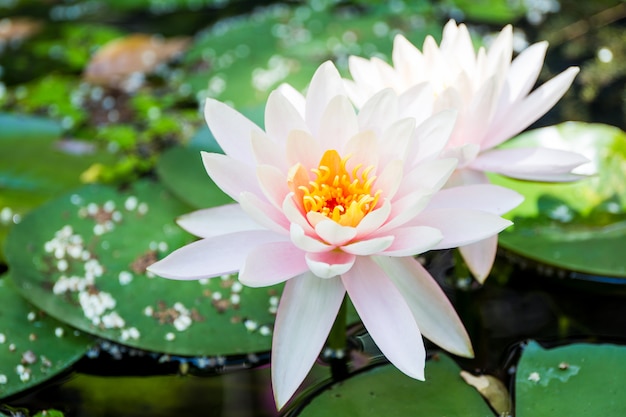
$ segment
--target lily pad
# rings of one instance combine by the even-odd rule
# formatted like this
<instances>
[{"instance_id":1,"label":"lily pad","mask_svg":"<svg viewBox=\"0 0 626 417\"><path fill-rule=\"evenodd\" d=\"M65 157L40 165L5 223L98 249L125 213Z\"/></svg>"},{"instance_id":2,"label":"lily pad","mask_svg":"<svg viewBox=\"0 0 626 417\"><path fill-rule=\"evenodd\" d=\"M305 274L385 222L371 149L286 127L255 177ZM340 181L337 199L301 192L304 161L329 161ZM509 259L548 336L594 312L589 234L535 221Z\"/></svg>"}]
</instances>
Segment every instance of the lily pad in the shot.
<instances>
[{"instance_id":1,"label":"lily pad","mask_svg":"<svg viewBox=\"0 0 626 417\"><path fill-rule=\"evenodd\" d=\"M34 211L13 229L7 241L7 259L19 291L30 301L51 315L87 332L137 348L179 355L230 355L269 351L275 309L281 292L280 286L255 289L242 286L233 275L209 280L179 282L146 275L146 267L175 249L191 241L192 237L174 224L174 218L191 210L157 183L140 182L124 193L107 186L89 186L50 202Z\"/></svg>"},{"instance_id":2,"label":"lily pad","mask_svg":"<svg viewBox=\"0 0 626 417\"><path fill-rule=\"evenodd\" d=\"M423 416L470 417L493 417L494 414L474 388L466 384L460 376L460 369L451 358L444 354L439 354L434 358L426 362L426 382L418 381L405 375L392 365L379 366L354 375L342 382L334 384L321 392L306 405L298 415L309 417L334 415L351 416L387 416L392 417L425 415Z\"/></svg>"},{"instance_id":3,"label":"lily pad","mask_svg":"<svg viewBox=\"0 0 626 417\"><path fill-rule=\"evenodd\" d=\"M304 3L295 7L281 5L257 9L247 16L222 20L204 33L191 47L183 59L183 65L187 73L186 80L193 91L198 92L200 97L207 96L234 103L239 108L257 105L265 101L270 91L285 81L298 89L305 88L317 67L325 60L333 60L342 71L346 69L348 55L373 56L390 56L393 36L400 31L406 34L409 39L420 45L427 34L440 36L441 28L437 20L433 18L433 9L428 3L418 2L367 4L360 7L341 7L332 2Z\"/></svg>"},{"instance_id":4,"label":"lily pad","mask_svg":"<svg viewBox=\"0 0 626 417\"><path fill-rule=\"evenodd\" d=\"M58 123L41 118L0 113L0 247L13 223L18 223L25 213L47 200L81 184L80 175L97 161L108 160L112 156L97 151L93 146L86 143L60 140L61 128ZM0 261L3 256L0 250Z\"/></svg>"},{"instance_id":5,"label":"lily pad","mask_svg":"<svg viewBox=\"0 0 626 417\"><path fill-rule=\"evenodd\" d=\"M595 416L616 417L626 415L626 351L626 347L607 344L576 344L550 349L545 349L532 340L524 349L517 367L516 380L516 417L537 416Z\"/></svg>"},{"instance_id":6,"label":"lily pad","mask_svg":"<svg viewBox=\"0 0 626 417\"><path fill-rule=\"evenodd\" d=\"M575 183L540 183L519 181L494 175L490 177L494 183L516 190L525 196L525 201L505 216L514 221L514 226L500 233L500 243L503 248L536 262L569 271L598 276L626 278L626 261L622 248L626 247L626 133L612 126L577 122L569 122L559 125L538 129L524 134L507 145L518 147L540 146L575 151L584 154L591 162L578 168L573 172L590 176Z\"/></svg>"},{"instance_id":7,"label":"lily pad","mask_svg":"<svg viewBox=\"0 0 626 417\"><path fill-rule=\"evenodd\" d=\"M61 372L78 360L93 346L94 342L92 338L54 319L30 304L10 286L5 275L0 277L0 331L0 398L6 397L37 385Z\"/></svg>"}]
</instances>

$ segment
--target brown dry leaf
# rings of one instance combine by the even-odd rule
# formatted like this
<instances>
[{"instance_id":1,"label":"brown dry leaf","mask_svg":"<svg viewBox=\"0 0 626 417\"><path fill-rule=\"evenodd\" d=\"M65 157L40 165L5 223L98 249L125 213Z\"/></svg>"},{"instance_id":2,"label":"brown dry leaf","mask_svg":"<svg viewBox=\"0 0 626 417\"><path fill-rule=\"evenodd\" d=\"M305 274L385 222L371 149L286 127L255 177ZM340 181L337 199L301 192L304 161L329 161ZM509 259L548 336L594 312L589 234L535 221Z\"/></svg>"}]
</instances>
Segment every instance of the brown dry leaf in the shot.
<instances>
[{"instance_id":1,"label":"brown dry leaf","mask_svg":"<svg viewBox=\"0 0 626 417\"><path fill-rule=\"evenodd\" d=\"M28 18L12 17L14 18L8 18L0 19L0 43L23 40L35 34L40 30L42 25L41 22Z\"/></svg>"},{"instance_id":2,"label":"brown dry leaf","mask_svg":"<svg viewBox=\"0 0 626 417\"><path fill-rule=\"evenodd\" d=\"M116 39L103 46L95 53L84 72L84 79L92 83L117 88L128 89L126 83L131 75L139 73L143 74L152 72L159 64L166 62L185 50L190 39L185 37L166 39L144 34L133 34L122 38Z\"/></svg>"},{"instance_id":3,"label":"brown dry leaf","mask_svg":"<svg viewBox=\"0 0 626 417\"><path fill-rule=\"evenodd\" d=\"M460 371L461 376L467 384L473 386L487 401L493 409L497 412L499 416L510 416L512 411L512 406L509 393L504 384L498 379L490 375L480 375L476 376L464 371Z\"/></svg>"}]
</instances>

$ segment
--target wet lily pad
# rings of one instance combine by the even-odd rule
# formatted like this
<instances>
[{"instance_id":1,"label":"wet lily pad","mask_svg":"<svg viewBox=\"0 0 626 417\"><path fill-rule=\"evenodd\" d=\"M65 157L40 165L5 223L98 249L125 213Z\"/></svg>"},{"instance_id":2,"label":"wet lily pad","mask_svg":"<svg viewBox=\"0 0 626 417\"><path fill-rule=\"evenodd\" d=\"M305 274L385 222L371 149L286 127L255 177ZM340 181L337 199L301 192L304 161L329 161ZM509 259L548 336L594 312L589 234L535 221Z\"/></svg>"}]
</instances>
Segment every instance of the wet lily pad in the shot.
<instances>
[{"instance_id":1,"label":"wet lily pad","mask_svg":"<svg viewBox=\"0 0 626 417\"><path fill-rule=\"evenodd\" d=\"M281 291L281 286L256 289L243 287L233 275L210 280L180 282L149 276L144 268L194 239L173 222L176 217L191 210L157 183L139 182L126 192L103 186L87 186L73 193L50 202L34 211L13 229L7 241L7 259L19 291L29 300L50 314L84 331L137 348L179 355L224 355L266 351L270 349L274 314Z\"/></svg>"},{"instance_id":2,"label":"wet lily pad","mask_svg":"<svg viewBox=\"0 0 626 417\"><path fill-rule=\"evenodd\" d=\"M111 156L86 143L60 140L61 128L59 124L53 121L41 118L0 113L0 248L9 229L14 223L18 223L25 213L47 200L81 184L80 175L96 161L108 160ZM0 250L0 261L3 256Z\"/></svg>"},{"instance_id":3,"label":"wet lily pad","mask_svg":"<svg viewBox=\"0 0 626 417\"><path fill-rule=\"evenodd\" d=\"M8 282L5 275L0 277L0 333L0 398L6 397L37 385L62 372L83 356L95 344L92 338L50 317L45 313L27 302Z\"/></svg>"},{"instance_id":4,"label":"wet lily pad","mask_svg":"<svg viewBox=\"0 0 626 417\"><path fill-rule=\"evenodd\" d=\"M505 216L514 221L515 225L500 234L500 244L506 249L533 261L570 271L593 275L626 278L626 261L622 248L626 247L626 133L609 125L569 122L560 125L538 129L521 135L507 146L541 146L576 151L585 155L591 162L578 168L575 172L592 176L574 183L560 183L552 184L519 181L492 175L493 182L516 190L525 196L525 201Z\"/></svg>"},{"instance_id":5,"label":"wet lily pad","mask_svg":"<svg viewBox=\"0 0 626 417\"><path fill-rule=\"evenodd\" d=\"M344 381L333 385L320 393L307 405L297 415L309 417L334 415L357 416L413 416L422 415L426 416L469 417L493 417L493 413L475 389L465 383L460 376L460 369L451 358L444 354L440 354L426 363L426 382L417 381L405 375L392 365L379 366L367 371L356 374Z\"/></svg>"},{"instance_id":6,"label":"wet lily pad","mask_svg":"<svg viewBox=\"0 0 626 417\"><path fill-rule=\"evenodd\" d=\"M516 417L535 416L598 416L614 417L626 415L626 403L624 399L626 395L626 347L607 344L575 344L546 350L532 340L525 348L517 367L516 380Z\"/></svg>"}]
</instances>

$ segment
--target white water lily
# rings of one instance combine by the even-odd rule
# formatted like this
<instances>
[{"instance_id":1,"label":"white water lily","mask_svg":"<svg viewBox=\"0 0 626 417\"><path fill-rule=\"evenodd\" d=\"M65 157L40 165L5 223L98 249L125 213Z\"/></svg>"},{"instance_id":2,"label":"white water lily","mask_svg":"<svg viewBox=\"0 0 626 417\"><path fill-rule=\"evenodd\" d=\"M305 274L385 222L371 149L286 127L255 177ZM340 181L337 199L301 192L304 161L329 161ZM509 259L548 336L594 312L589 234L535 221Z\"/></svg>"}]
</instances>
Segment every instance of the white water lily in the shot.
<instances>
[{"instance_id":1,"label":"white water lily","mask_svg":"<svg viewBox=\"0 0 626 417\"><path fill-rule=\"evenodd\" d=\"M511 224L485 206L509 209L522 201L517 193L492 185L474 185L472 199L454 189L440 190L456 167L456 159L438 159L454 122L455 112L442 112L416 125L414 118L398 118L399 100L392 90L384 90L367 101L358 115L343 90L343 82L335 67L327 62L316 71L305 98L288 86L271 93L265 110L265 132L226 104L209 99L204 111L208 125L225 154L202 153L207 174L237 203L195 212L180 218L179 225L203 239L180 248L148 269L163 277L175 279L202 279L238 271L241 283L258 288L287 281L278 308L272 344L272 384L277 405L280 409L295 392L321 352L346 292L378 347L394 365L411 377L424 380L425 351L421 334L454 354L472 356L471 344L460 320L439 285L412 256L429 250L456 247L492 236Z\"/></svg>"},{"instance_id":2,"label":"white water lily","mask_svg":"<svg viewBox=\"0 0 626 417\"><path fill-rule=\"evenodd\" d=\"M579 179L570 171L588 160L577 153L539 147L531 148L493 149L519 133L546 113L567 91L579 70L576 66L569 68L531 92L540 72L548 46L547 42L539 42L530 46L512 60L513 47L512 26L506 26L487 50L482 47L475 51L469 32L465 25L450 21L445 25L440 46L430 35L426 38L421 51L400 35L395 36L392 56L393 66L377 58L367 59L354 56L349 58L349 67L353 80L345 80L349 95L357 107L361 107L365 101L382 89L393 88L400 96L401 101L405 95L414 96L420 94L429 101L433 113L452 108L459 113L450 139L445 146L444 155L459 158L459 164L446 187L489 183L486 172L492 172L523 180L548 181L569 181ZM473 274L481 282L487 277L494 261L497 245L497 235L484 241L462 247L461 252ZM402 115L424 117L424 113L415 114L413 109L406 107Z\"/></svg>"}]
</instances>

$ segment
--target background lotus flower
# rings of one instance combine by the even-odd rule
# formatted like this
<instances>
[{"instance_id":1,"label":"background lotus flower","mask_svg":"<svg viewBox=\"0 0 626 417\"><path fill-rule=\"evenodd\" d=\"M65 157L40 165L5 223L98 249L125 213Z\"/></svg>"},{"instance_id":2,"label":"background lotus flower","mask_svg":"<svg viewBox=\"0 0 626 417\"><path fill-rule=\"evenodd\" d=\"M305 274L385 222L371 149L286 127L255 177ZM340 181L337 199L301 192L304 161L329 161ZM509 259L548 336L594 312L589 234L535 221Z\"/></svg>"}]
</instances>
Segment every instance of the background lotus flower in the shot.
<instances>
[{"instance_id":1,"label":"background lotus flower","mask_svg":"<svg viewBox=\"0 0 626 417\"><path fill-rule=\"evenodd\" d=\"M431 36L426 37L421 51L400 34L394 39L393 54L393 67L378 58L366 59L353 56L348 60L353 81L345 80L352 101L359 107L372 95L385 88L392 88L402 96L421 94L431 98L433 112L449 109L458 110L458 117L443 155L458 157L459 164L446 187L490 182L484 172L493 172L519 179L542 181L571 181L581 177L571 173L572 169L588 161L583 156L572 152L542 148L492 149L519 133L546 113L566 92L579 70L575 67L570 67L535 90L531 92L540 72L548 44L541 42L531 45L512 61L512 26L506 26L487 50L481 47L476 53L466 26L450 20L444 27L442 40L439 47ZM497 247L497 235L484 241L462 247L461 252L472 273L481 283L491 270ZM402 115L411 116L413 110L407 109ZM504 213L494 209L495 215Z\"/></svg>"},{"instance_id":2,"label":"background lotus flower","mask_svg":"<svg viewBox=\"0 0 626 417\"><path fill-rule=\"evenodd\" d=\"M340 75L330 62L317 69L305 98L286 86L270 95L266 106L264 131L225 104L208 99L205 112L207 123L226 155L202 153L205 170L220 187L238 203L200 211L181 217L179 224L202 239L177 250L148 269L161 276L176 279L200 279L239 271L239 281L250 286L265 286L287 281L278 309L273 337L272 380L277 407L282 407L299 387L322 348L347 291L366 328L387 358L405 374L423 380L425 353L421 334L457 355L472 356L471 344L460 320L437 283L412 256L431 249L456 247L494 235L511 223L487 211L483 203L507 209L520 203L521 197L510 190L490 185L476 187L470 202L454 189L439 191L456 167L456 159L437 159L453 125L455 113L443 112L415 126L415 118L398 118L399 98L387 89L367 101L358 116L344 91ZM406 103L420 97L404 97Z\"/></svg>"}]
</instances>

